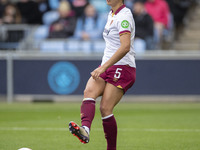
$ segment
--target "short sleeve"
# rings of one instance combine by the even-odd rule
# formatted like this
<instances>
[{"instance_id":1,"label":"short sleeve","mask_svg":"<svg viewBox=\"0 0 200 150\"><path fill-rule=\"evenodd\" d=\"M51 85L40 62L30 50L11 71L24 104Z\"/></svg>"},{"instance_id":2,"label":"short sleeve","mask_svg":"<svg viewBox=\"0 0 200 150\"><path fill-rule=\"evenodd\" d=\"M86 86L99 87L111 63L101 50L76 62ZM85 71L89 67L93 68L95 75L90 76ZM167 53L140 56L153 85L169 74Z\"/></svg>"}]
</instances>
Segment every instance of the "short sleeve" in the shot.
<instances>
[{"instance_id":1,"label":"short sleeve","mask_svg":"<svg viewBox=\"0 0 200 150\"><path fill-rule=\"evenodd\" d=\"M130 15L125 15L127 16L122 16L118 19L117 23L117 27L119 32L119 35L121 35L125 33L131 33L132 29L133 22L132 24L133 21Z\"/></svg>"}]
</instances>

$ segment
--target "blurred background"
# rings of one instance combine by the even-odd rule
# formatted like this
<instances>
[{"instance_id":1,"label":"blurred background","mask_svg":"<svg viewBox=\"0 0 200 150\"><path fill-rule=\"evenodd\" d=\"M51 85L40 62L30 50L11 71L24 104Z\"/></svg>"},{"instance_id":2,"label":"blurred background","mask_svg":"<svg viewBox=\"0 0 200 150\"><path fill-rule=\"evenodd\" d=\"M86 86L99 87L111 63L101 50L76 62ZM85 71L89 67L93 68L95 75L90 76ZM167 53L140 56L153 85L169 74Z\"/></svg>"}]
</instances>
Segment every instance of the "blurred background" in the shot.
<instances>
[{"instance_id":1,"label":"blurred background","mask_svg":"<svg viewBox=\"0 0 200 150\"><path fill-rule=\"evenodd\" d=\"M0 0L0 100L6 100L9 102L20 100L67 100L64 96L71 95L82 95L87 80L90 76L90 72L100 64L105 45L102 35L110 7L106 5L106 0ZM130 8L134 16L136 28L135 35L135 46L137 66L137 80L134 87L126 95L146 96L150 95L175 96L183 96L178 100L184 100L185 97L190 96L189 100L200 100L200 18L200 0L125 0L126 6ZM165 99L170 100L170 98Z\"/></svg>"}]
</instances>

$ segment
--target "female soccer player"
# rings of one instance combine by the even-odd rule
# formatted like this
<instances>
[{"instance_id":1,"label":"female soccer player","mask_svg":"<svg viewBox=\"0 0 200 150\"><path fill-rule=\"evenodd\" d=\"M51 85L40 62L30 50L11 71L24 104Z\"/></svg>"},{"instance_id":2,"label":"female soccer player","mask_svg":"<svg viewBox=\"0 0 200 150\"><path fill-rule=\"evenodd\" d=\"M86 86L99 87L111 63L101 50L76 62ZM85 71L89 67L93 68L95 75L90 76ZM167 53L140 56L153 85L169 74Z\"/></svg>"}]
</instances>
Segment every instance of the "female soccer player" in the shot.
<instances>
[{"instance_id":1,"label":"female soccer player","mask_svg":"<svg viewBox=\"0 0 200 150\"><path fill-rule=\"evenodd\" d=\"M75 136L83 143L89 143L89 133L91 126L95 113L95 99L100 96L102 97L100 104L100 109L102 117L104 131L107 142L107 150L116 150L117 136L117 126L115 118L113 114L113 110L127 90L134 84L136 75L135 54L133 46L134 37L135 33L135 26L133 17L131 11L125 7L123 0L107 0L107 4L111 6L112 10L110 11L103 35L106 43L106 47L104 51L104 56L103 56L101 65L93 71L91 72L91 76L86 86L84 93L84 98L81 107L81 115L82 127L78 126L75 122L71 121L69 124L69 129L71 133Z\"/></svg>"}]
</instances>

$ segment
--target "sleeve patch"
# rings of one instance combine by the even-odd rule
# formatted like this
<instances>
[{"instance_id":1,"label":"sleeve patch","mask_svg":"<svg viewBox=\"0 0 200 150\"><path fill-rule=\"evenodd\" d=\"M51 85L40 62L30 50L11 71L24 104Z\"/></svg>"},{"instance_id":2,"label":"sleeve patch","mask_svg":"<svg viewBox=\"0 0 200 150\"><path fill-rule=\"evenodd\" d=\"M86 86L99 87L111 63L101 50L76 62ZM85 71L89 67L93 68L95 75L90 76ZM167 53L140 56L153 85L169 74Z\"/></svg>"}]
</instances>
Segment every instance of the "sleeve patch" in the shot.
<instances>
[{"instance_id":1,"label":"sleeve patch","mask_svg":"<svg viewBox=\"0 0 200 150\"><path fill-rule=\"evenodd\" d=\"M128 28L129 26L129 22L127 20L123 20L121 23L122 28Z\"/></svg>"}]
</instances>

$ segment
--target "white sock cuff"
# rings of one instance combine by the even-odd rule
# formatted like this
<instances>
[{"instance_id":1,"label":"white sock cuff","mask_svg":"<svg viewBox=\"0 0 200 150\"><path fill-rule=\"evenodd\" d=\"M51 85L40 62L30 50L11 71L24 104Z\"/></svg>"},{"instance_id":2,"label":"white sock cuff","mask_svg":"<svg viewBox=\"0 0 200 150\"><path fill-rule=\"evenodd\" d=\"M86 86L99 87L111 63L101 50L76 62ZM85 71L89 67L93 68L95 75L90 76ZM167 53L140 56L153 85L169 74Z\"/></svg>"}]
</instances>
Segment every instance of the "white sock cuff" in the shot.
<instances>
[{"instance_id":1,"label":"white sock cuff","mask_svg":"<svg viewBox=\"0 0 200 150\"><path fill-rule=\"evenodd\" d=\"M86 131L88 134L89 136L90 130L87 126L86 126L82 126Z\"/></svg>"},{"instance_id":2,"label":"white sock cuff","mask_svg":"<svg viewBox=\"0 0 200 150\"><path fill-rule=\"evenodd\" d=\"M94 101L96 100L92 98L84 98L83 101L89 100Z\"/></svg>"},{"instance_id":3,"label":"white sock cuff","mask_svg":"<svg viewBox=\"0 0 200 150\"><path fill-rule=\"evenodd\" d=\"M107 119L113 116L113 114L103 117L102 116L102 120Z\"/></svg>"}]
</instances>

